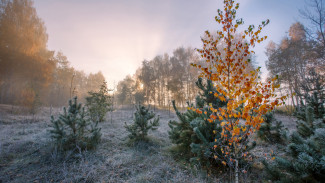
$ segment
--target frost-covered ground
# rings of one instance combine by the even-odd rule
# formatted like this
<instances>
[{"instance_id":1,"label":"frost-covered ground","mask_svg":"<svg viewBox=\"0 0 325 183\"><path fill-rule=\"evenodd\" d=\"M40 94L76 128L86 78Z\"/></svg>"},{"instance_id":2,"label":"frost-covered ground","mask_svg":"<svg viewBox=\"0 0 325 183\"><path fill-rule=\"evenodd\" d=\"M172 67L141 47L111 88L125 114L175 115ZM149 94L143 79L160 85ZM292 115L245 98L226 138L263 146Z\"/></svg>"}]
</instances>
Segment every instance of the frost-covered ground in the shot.
<instances>
[{"instance_id":1,"label":"frost-covered ground","mask_svg":"<svg viewBox=\"0 0 325 183\"><path fill-rule=\"evenodd\" d=\"M124 122L131 123L134 108L120 109L107 114L107 121L100 123L102 134L102 141L95 150L72 154L68 152L64 154L57 153L53 149L52 142L49 137L50 117L50 113L56 116L63 110L58 108L42 108L37 115L33 116L25 112L19 107L13 107L9 105L0 105L0 182L115 182L196 182L224 182L223 180L226 175L210 175L203 170L174 160L169 150L172 145L168 137L168 121L172 119L177 119L173 111L169 116L169 111L159 110L155 110L160 117L160 126L158 130L149 134L151 141L132 144L128 143L127 133L124 127ZM254 151L257 156L262 158L267 151L278 149L278 146L260 142ZM258 172L260 167L257 163L255 168L245 181L260 181L262 175ZM275 116L284 122L285 126L291 129L295 126L294 119L284 116Z\"/></svg>"}]
</instances>

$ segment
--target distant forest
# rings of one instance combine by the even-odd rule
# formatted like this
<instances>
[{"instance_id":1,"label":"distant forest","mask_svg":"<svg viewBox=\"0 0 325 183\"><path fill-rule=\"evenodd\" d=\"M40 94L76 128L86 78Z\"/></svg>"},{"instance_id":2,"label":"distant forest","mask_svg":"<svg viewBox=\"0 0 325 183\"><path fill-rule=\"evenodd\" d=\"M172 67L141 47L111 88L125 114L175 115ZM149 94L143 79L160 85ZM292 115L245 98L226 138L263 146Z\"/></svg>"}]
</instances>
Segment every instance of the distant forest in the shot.
<instances>
[{"instance_id":1,"label":"distant forest","mask_svg":"<svg viewBox=\"0 0 325 183\"><path fill-rule=\"evenodd\" d=\"M60 106L65 105L72 96L77 96L83 100L88 91L97 90L105 79L101 72L93 74L86 74L82 71L77 70L71 66L66 56L62 53L47 49L47 45L48 37L44 23L38 16L31 0L0 1L0 103L5 104L12 104L28 106L38 103L44 105Z\"/></svg>"},{"instance_id":2,"label":"distant forest","mask_svg":"<svg viewBox=\"0 0 325 183\"><path fill-rule=\"evenodd\" d=\"M127 104L144 103L162 107L170 106L173 100L175 100L176 105L184 107L187 106L187 102L194 102L200 89L196 85L199 76L200 70L199 70L190 64L199 64L204 65L205 63L204 59L198 54L198 51L190 47L186 48L180 47L173 51L172 55L166 54L157 56L151 60L144 60L141 67L137 69L136 73L132 76L127 76L117 84L117 102L120 104ZM252 60L249 64L250 67L246 68L246 72L252 71L252 70L256 65L253 58L249 58ZM238 41L245 42L238 34L235 39ZM222 47L225 45L218 45L218 47Z\"/></svg>"},{"instance_id":3,"label":"distant forest","mask_svg":"<svg viewBox=\"0 0 325 183\"><path fill-rule=\"evenodd\" d=\"M166 54L157 56L151 60L144 60L141 67L138 68L134 76L126 76L124 80L120 81L117 86L117 102L120 104L126 104L143 103L161 106L166 106L171 104L171 100L176 100L178 105L184 105L186 101L193 101L197 94L198 90L195 84L199 74L198 70L191 66L190 63L194 63L200 61L198 56L193 48L185 48L181 47L174 50L173 55Z\"/></svg>"}]
</instances>

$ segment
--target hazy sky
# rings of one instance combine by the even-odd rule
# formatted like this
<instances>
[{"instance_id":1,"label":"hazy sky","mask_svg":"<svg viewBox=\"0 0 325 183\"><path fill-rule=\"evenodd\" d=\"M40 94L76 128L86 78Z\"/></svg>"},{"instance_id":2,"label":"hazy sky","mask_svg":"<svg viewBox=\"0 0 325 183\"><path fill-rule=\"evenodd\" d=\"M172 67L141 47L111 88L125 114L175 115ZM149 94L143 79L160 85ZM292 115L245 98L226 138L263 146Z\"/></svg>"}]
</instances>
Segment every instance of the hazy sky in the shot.
<instances>
[{"instance_id":1,"label":"hazy sky","mask_svg":"<svg viewBox=\"0 0 325 183\"><path fill-rule=\"evenodd\" d=\"M110 85L115 81L116 83L127 75L134 73L144 59L151 59L157 55L165 53L171 54L174 49L181 46L197 48L201 47L200 35L201 37L206 29L212 31L220 28L213 19L217 14L217 9L222 8L221 4L222 0L99 0L33 0L39 16L45 23L49 37L48 46L50 50L62 51L67 56L73 67L88 72L102 71ZM268 36L268 40L255 48L257 62L262 68L262 72L267 73L264 62L266 61L265 48L270 39L277 43L286 35L291 24L297 21L302 21L297 11L305 5L304 0L239 0L240 6L237 17L243 17L245 28L250 24L258 25L267 18L271 21L262 34Z\"/></svg>"}]
</instances>

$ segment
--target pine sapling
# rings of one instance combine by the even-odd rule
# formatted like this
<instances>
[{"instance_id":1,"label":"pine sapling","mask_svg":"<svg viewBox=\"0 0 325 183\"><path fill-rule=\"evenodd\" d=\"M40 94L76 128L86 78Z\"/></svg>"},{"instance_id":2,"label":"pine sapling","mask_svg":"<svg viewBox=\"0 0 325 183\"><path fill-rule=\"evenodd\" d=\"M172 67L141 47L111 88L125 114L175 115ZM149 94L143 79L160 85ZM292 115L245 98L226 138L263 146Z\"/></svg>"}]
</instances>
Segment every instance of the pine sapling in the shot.
<instances>
[{"instance_id":1,"label":"pine sapling","mask_svg":"<svg viewBox=\"0 0 325 183\"><path fill-rule=\"evenodd\" d=\"M149 108L147 108L144 106L140 104L139 103L136 107L136 111L134 114L134 123L129 125L126 124L126 122L125 122L125 126L126 130L130 133L129 136L130 139L140 140L144 140L148 134L149 130L157 130L157 129L159 125L159 115L156 119L155 117L155 113L153 111L149 111Z\"/></svg>"},{"instance_id":2,"label":"pine sapling","mask_svg":"<svg viewBox=\"0 0 325 183\"><path fill-rule=\"evenodd\" d=\"M75 99L69 101L69 106L67 110L64 106L63 113L56 120L52 115L51 118L52 128L50 131L51 136L54 140L57 147L61 150L73 150L82 149L82 150L94 148L100 142L101 134L101 129L97 127L98 121L94 123L90 121L86 114L85 110L82 105L77 103L77 97L73 98Z\"/></svg>"},{"instance_id":3,"label":"pine sapling","mask_svg":"<svg viewBox=\"0 0 325 183\"><path fill-rule=\"evenodd\" d=\"M173 150L179 157L186 160L190 160L190 162L206 167L218 166L214 160L213 148L215 144L215 139L218 138L218 132L221 132L221 128L208 121L209 115L212 114L208 107L211 105L215 107L220 107L225 106L227 102L223 102L219 99L213 94L217 92L211 80L207 80L204 83L202 78L198 78L196 85L200 90L196 98L195 102L195 106L192 104L188 104L187 111L183 113L179 112L174 101L173 106L179 121L174 120L169 122L169 127L172 129L168 132L170 140L177 146ZM221 122L216 119L215 124Z\"/></svg>"},{"instance_id":4,"label":"pine sapling","mask_svg":"<svg viewBox=\"0 0 325 183\"><path fill-rule=\"evenodd\" d=\"M279 121L274 118L274 113L272 112L270 112L264 115L264 122L261 126L259 130L257 132L258 137L262 140L271 143L283 143L286 141L287 137L287 132L288 132L284 127L281 121Z\"/></svg>"},{"instance_id":5,"label":"pine sapling","mask_svg":"<svg viewBox=\"0 0 325 183\"><path fill-rule=\"evenodd\" d=\"M89 96L86 97L86 104L89 115L92 120L95 121L103 122L105 119L105 115L106 115L108 111L112 110L111 108L112 104L110 98L111 100L111 96L108 95L108 91L107 84L105 81L101 86L99 91L98 92L94 92L92 91L88 92Z\"/></svg>"},{"instance_id":6,"label":"pine sapling","mask_svg":"<svg viewBox=\"0 0 325 183\"><path fill-rule=\"evenodd\" d=\"M314 113L313 108L309 106L306 110L305 118L308 121L297 120L297 130L290 137L289 144L284 157L277 156L273 162L263 161L265 168L267 178L275 182L290 182L294 183L311 182L321 182L325 180L325 124L322 119L314 119L313 114Z\"/></svg>"}]
</instances>

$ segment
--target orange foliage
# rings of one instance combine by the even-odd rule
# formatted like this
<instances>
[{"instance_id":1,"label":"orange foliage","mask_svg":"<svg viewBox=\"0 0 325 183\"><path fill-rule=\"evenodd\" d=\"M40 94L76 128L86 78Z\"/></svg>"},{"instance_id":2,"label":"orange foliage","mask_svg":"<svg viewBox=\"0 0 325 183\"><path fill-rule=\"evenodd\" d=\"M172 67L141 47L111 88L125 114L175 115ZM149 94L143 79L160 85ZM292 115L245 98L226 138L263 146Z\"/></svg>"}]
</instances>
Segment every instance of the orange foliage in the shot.
<instances>
[{"instance_id":1,"label":"orange foliage","mask_svg":"<svg viewBox=\"0 0 325 183\"><path fill-rule=\"evenodd\" d=\"M33 104L35 100L36 96L36 95L34 90L30 88L26 88L25 90L21 91L21 93L20 100L18 102L24 106L27 107L31 107Z\"/></svg>"},{"instance_id":2,"label":"orange foliage","mask_svg":"<svg viewBox=\"0 0 325 183\"><path fill-rule=\"evenodd\" d=\"M228 101L227 106L222 108L213 108L210 104L210 109L213 113L208 121L212 122L217 119L221 121L220 125L222 128L221 137L222 141L218 142L222 153L215 155L215 159L223 159L221 163L225 164L224 159L227 159L228 164L236 159L249 157L245 151L247 147L248 137L260 128L260 124L264 122L263 115L274 108L283 104L286 97L278 97L275 93L275 89L280 87L273 82L278 78L274 78L266 83L261 82L259 76L259 68L246 73L245 69L249 67L250 58L254 51L251 51L250 48L267 39L267 36L260 36L261 31L269 22L269 20L263 21L256 30L254 25L250 25L242 34L241 38L246 40L238 41L234 39L238 27L243 24L242 19L236 20L236 11L239 7L239 3L235 4L233 0L224 0L224 11L218 10L218 15L215 19L218 23L222 25L222 29L217 32L216 36L211 35L208 30L205 33L205 38L202 39L203 45L203 49L197 49L201 56L206 61L205 65L191 64L201 70L200 77L205 77L211 79L219 92L214 94L222 101ZM221 44L226 45L221 49L217 46Z\"/></svg>"}]
</instances>

